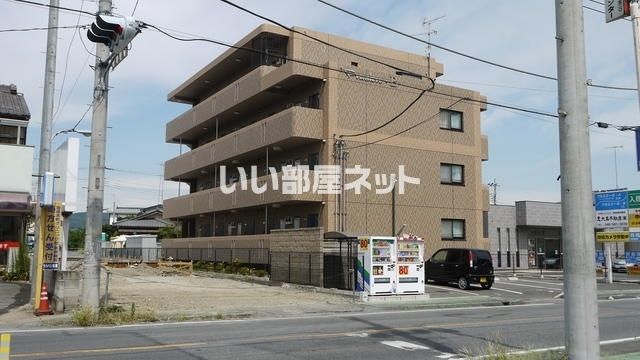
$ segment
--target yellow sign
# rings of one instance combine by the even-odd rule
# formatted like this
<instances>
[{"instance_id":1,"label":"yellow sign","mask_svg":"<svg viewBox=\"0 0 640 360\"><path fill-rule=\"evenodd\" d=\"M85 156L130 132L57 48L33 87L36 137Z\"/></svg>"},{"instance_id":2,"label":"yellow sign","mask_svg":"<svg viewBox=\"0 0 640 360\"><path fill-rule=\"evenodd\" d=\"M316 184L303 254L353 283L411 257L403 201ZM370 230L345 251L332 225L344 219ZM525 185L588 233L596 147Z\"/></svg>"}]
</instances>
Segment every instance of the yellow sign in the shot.
<instances>
[{"instance_id":1,"label":"yellow sign","mask_svg":"<svg viewBox=\"0 0 640 360\"><path fill-rule=\"evenodd\" d=\"M45 208L42 209L42 214L44 225L44 258L43 269L48 270L54 270L58 268L59 254L59 246L61 222L62 217L61 214L61 204L57 202L53 209Z\"/></svg>"},{"instance_id":2,"label":"yellow sign","mask_svg":"<svg viewBox=\"0 0 640 360\"><path fill-rule=\"evenodd\" d=\"M360 251L367 251L368 249L369 239L367 238L363 238L359 239L359 247Z\"/></svg>"},{"instance_id":3,"label":"yellow sign","mask_svg":"<svg viewBox=\"0 0 640 360\"><path fill-rule=\"evenodd\" d=\"M629 227L632 228L640 228L640 209L629 209L628 213L628 217Z\"/></svg>"},{"instance_id":4,"label":"yellow sign","mask_svg":"<svg viewBox=\"0 0 640 360\"><path fill-rule=\"evenodd\" d=\"M597 242L628 242L629 240L629 232L625 231L620 231L622 232L600 232L596 233L596 236Z\"/></svg>"}]
</instances>

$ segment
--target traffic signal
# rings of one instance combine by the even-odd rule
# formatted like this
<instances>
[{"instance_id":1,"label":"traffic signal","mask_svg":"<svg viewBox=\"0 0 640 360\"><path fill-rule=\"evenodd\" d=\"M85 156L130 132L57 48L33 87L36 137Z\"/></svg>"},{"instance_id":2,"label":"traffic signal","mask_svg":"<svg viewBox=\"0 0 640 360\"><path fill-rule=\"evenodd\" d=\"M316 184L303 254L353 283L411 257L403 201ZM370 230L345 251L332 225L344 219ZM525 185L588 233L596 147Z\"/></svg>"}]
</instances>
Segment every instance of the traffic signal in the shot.
<instances>
[{"instance_id":1,"label":"traffic signal","mask_svg":"<svg viewBox=\"0 0 640 360\"><path fill-rule=\"evenodd\" d=\"M141 32L139 23L131 17L125 17L102 15L98 15L95 21L87 32L87 36L90 41L97 43L101 43L107 46L113 54L117 54L127 47L127 46L137 34Z\"/></svg>"}]
</instances>

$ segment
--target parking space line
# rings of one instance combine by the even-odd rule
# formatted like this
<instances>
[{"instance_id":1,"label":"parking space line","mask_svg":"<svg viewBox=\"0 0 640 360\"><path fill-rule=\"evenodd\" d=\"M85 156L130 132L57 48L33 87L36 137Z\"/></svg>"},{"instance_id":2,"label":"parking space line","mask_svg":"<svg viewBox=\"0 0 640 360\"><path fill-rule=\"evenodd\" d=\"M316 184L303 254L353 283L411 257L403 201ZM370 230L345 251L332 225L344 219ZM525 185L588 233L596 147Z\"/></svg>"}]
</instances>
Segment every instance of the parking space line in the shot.
<instances>
[{"instance_id":1,"label":"parking space line","mask_svg":"<svg viewBox=\"0 0 640 360\"><path fill-rule=\"evenodd\" d=\"M448 290L456 292L463 293L467 295L480 296L480 295L470 291L457 289L452 287L447 287L438 285L428 284L427 287L433 287L441 289Z\"/></svg>"},{"instance_id":2,"label":"parking space line","mask_svg":"<svg viewBox=\"0 0 640 360\"><path fill-rule=\"evenodd\" d=\"M562 289L547 287L538 286L534 285L518 284L517 284L513 282L501 282L502 285L516 286L527 287L535 288L540 289L547 290L562 291Z\"/></svg>"},{"instance_id":3,"label":"parking space line","mask_svg":"<svg viewBox=\"0 0 640 360\"><path fill-rule=\"evenodd\" d=\"M518 281L522 281L532 283L542 284L546 285L557 286L563 286L563 284L562 282L556 283L542 281L523 279L518 279Z\"/></svg>"},{"instance_id":4,"label":"parking space line","mask_svg":"<svg viewBox=\"0 0 640 360\"><path fill-rule=\"evenodd\" d=\"M516 294L523 295L523 293L521 292L516 291L512 290L504 289L493 286L491 289L494 290L507 292Z\"/></svg>"}]
</instances>

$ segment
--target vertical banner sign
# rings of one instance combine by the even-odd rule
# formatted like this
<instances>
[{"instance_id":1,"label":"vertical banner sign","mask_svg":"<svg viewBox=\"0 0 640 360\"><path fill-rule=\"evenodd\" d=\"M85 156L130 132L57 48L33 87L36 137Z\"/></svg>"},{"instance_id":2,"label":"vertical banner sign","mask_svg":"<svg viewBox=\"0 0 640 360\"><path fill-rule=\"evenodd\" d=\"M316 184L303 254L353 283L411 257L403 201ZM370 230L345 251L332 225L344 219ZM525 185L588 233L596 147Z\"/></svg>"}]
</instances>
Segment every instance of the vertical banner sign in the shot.
<instances>
[{"instance_id":1,"label":"vertical banner sign","mask_svg":"<svg viewBox=\"0 0 640 360\"><path fill-rule=\"evenodd\" d=\"M54 270L58 269L59 253L59 245L61 222L61 204L57 201L53 208L49 208L43 209L44 217L44 254L43 269L48 270Z\"/></svg>"},{"instance_id":2,"label":"vertical banner sign","mask_svg":"<svg viewBox=\"0 0 640 360\"><path fill-rule=\"evenodd\" d=\"M600 192L594 194L595 212L595 224L596 228L604 229L617 228L624 228L628 227L628 195L627 191L613 191L609 192Z\"/></svg>"},{"instance_id":3,"label":"vertical banner sign","mask_svg":"<svg viewBox=\"0 0 640 360\"><path fill-rule=\"evenodd\" d=\"M605 0L605 7L606 23L608 23L625 17L630 15L630 0Z\"/></svg>"},{"instance_id":4,"label":"vertical banner sign","mask_svg":"<svg viewBox=\"0 0 640 360\"><path fill-rule=\"evenodd\" d=\"M628 203L629 237L631 241L640 241L640 190L636 190L628 192Z\"/></svg>"}]
</instances>

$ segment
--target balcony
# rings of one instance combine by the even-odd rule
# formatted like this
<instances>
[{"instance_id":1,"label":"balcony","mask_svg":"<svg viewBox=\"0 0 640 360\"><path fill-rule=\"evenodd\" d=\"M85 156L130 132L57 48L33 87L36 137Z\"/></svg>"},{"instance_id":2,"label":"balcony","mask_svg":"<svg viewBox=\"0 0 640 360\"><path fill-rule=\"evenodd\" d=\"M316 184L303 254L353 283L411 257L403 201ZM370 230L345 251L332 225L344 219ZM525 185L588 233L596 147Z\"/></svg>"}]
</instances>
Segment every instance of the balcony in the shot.
<instances>
[{"instance_id":1,"label":"balcony","mask_svg":"<svg viewBox=\"0 0 640 360\"><path fill-rule=\"evenodd\" d=\"M170 180L187 179L197 176L200 170L208 166L228 160L236 156L244 154L272 145L284 142L303 142L309 139L320 141L323 137L323 110L300 107L292 107L216 140L166 162L165 167L165 179Z\"/></svg>"},{"instance_id":2,"label":"balcony","mask_svg":"<svg viewBox=\"0 0 640 360\"><path fill-rule=\"evenodd\" d=\"M267 183L267 190L261 194L255 194L248 183L248 190L240 190L240 182L236 183L236 190L230 194L223 194L220 188L215 188L186 195L170 199L164 201L164 218L177 218L227 210L253 207L267 204L305 202L319 202L323 201L323 195L310 192L299 194L283 194L282 189L281 174L278 174L279 190L273 190L270 176L264 176L257 179L258 186ZM313 179L314 173L310 172L310 179Z\"/></svg>"},{"instance_id":3,"label":"balcony","mask_svg":"<svg viewBox=\"0 0 640 360\"><path fill-rule=\"evenodd\" d=\"M221 122L229 119L231 114L239 112L246 113L283 99L288 94L282 89L293 88L311 79L323 79L323 70L307 65L291 62L279 67L267 66L260 66L215 94L209 97L168 123L166 127L166 142L185 143L193 142L202 132L202 127L215 127L215 117L220 117ZM279 91L267 91L278 85Z\"/></svg>"}]
</instances>

